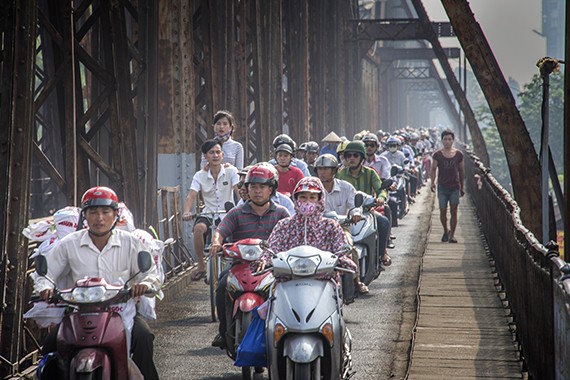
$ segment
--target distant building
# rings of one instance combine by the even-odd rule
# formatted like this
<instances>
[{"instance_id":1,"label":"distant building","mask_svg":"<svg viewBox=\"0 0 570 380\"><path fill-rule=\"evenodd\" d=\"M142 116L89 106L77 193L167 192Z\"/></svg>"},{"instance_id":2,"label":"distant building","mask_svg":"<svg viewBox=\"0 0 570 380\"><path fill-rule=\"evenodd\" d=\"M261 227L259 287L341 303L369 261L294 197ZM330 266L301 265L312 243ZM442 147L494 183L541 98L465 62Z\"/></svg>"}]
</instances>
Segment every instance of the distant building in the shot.
<instances>
[{"instance_id":1,"label":"distant building","mask_svg":"<svg viewBox=\"0 0 570 380\"><path fill-rule=\"evenodd\" d=\"M547 56L554 58L563 60L565 57L564 45L565 33L565 0L542 0L542 34L546 37L547 52Z\"/></svg>"}]
</instances>

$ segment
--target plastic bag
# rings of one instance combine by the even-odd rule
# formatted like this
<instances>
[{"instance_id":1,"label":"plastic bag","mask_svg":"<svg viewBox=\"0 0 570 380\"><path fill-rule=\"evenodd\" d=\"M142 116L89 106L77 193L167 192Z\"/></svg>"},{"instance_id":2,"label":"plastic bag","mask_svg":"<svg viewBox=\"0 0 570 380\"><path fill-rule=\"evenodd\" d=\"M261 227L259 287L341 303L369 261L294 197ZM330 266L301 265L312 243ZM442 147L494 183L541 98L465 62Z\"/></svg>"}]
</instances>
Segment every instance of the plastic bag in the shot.
<instances>
[{"instance_id":1,"label":"plastic bag","mask_svg":"<svg viewBox=\"0 0 570 380\"><path fill-rule=\"evenodd\" d=\"M36 302L33 307L24 314L25 319L31 318L42 328L46 328L54 326L60 323L63 318L65 311L65 307L59 307L53 304L49 304L46 302Z\"/></svg>"},{"instance_id":2,"label":"plastic bag","mask_svg":"<svg viewBox=\"0 0 570 380\"><path fill-rule=\"evenodd\" d=\"M236 360L234 365L242 367L246 366L259 367L267 367L266 345L265 322L260 316L258 312L258 307L253 309L252 320L245 334L243 339L238 347Z\"/></svg>"}]
</instances>

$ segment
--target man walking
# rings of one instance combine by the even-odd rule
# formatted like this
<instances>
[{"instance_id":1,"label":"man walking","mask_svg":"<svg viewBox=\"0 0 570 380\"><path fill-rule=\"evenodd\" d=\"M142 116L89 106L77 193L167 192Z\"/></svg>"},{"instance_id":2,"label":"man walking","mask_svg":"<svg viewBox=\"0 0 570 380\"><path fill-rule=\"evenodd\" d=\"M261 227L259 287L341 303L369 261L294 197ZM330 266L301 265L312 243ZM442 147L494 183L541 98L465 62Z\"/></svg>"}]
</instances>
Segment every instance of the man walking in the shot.
<instances>
[{"instance_id":1,"label":"man walking","mask_svg":"<svg viewBox=\"0 0 570 380\"><path fill-rule=\"evenodd\" d=\"M457 213L459 202L459 198L464 195L464 166L463 153L453 147L454 139L454 133L448 129L441 132L441 140L444 147L433 154L433 161L431 171L431 190L435 193L436 185L436 173L437 175L437 193L439 202L440 214L440 220L444 230L441 242L458 243L454 236L457 224ZM450 208L450 226L449 231L447 225L447 206L449 202Z\"/></svg>"}]
</instances>

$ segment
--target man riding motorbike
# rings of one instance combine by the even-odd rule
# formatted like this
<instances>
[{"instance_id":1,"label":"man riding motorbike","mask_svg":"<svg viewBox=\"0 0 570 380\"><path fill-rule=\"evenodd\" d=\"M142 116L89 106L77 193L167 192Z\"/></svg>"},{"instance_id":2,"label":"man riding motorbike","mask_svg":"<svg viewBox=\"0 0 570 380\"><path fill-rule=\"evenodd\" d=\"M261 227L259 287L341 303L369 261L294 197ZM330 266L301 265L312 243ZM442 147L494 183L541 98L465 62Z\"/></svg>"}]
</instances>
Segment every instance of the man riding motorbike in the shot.
<instances>
[{"instance_id":1,"label":"man riding motorbike","mask_svg":"<svg viewBox=\"0 0 570 380\"><path fill-rule=\"evenodd\" d=\"M274 171L264 165L258 164L250 168L247 173L244 184L249 198L243 205L233 208L220 223L217 227L210 248L210 254L215 254L221 250L224 240L231 237L233 241L249 238L267 239L277 222L289 216L288 211L282 206L276 205L271 199L277 188L277 179ZM226 343L225 336L227 325L225 307L226 309L226 287L229 267L221 273L216 291L216 305L219 322L219 333L214 339L211 345L225 348Z\"/></svg>"},{"instance_id":2,"label":"man riding motorbike","mask_svg":"<svg viewBox=\"0 0 570 380\"><path fill-rule=\"evenodd\" d=\"M118 198L115 192L108 187L98 186L86 191L82 198L81 207L83 216L89 228L74 232L66 236L46 257L48 265L47 277L57 282L64 280L71 284L86 277L101 277L111 284L123 284L138 273L137 254L144 249L140 240L130 233L115 228L118 218ZM159 290L160 283L154 261L150 270L144 274L144 278L130 288L132 297L120 313L128 331L132 331L131 350L133 360L146 379L159 379L153 361L153 336L147 323L136 312L134 298L142 296L148 289ZM35 287L43 299L48 300L53 296L53 284L44 277L38 277ZM46 338L41 352L45 354L56 351L56 338L58 329L54 329Z\"/></svg>"},{"instance_id":3,"label":"man riding motorbike","mask_svg":"<svg viewBox=\"0 0 570 380\"><path fill-rule=\"evenodd\" d=\"M343 180L334 178L338 170L338 160L331 154L325 154L318 157L315 162L315 170L318 177L321 181L326 192L326 211L334 211L339 215L347 215L349 210L355 207L354 201L357 193L356 189L349 183ZM360 281L358 270L354 275L354 279L355 289L361 294L365 294L369 292L368 287ZM361 216L357 214L352 216L351 222L356 223L361 220ZM349 231L345 228L343 228L347 235L347 239L352 245L352 238ZM358 258L353 250L352 260L358 265Z\"/></svg>"},{"instance_id":4,"label":"man riding motorbike","mask_svg":"<svg viewBox=\"0 0 570 380\"><path fill-rule=\"evenodd\" d=\"M348 165L337 173L337 178L344 180L352 184L358 190L375 197L377 206L383 206L387 198L387 192L381 189L382 182L377 172L373 169L363 165L365 157L365 144L361 141L352 141L346 147L344 151L344 156ZM391 225L389 219L379 213L375 213L378 227L378 238L381 249L383 253L382 262L385 267L391 265L391 259L386 251Z\"/></svg>"}]
</instances>

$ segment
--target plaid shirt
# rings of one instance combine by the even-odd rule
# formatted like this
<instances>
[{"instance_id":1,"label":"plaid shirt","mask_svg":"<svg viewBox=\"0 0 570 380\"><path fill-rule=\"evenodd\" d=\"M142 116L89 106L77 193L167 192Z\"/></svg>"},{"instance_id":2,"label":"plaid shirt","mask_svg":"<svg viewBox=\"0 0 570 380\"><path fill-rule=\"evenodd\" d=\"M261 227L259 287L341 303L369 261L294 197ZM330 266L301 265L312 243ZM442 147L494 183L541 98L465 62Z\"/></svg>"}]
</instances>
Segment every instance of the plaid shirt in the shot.
<instances>
[{"instance_id":1,"label":"plaid shirt","mask_svg":"<svg viewBox=\"0 0 570 380\"><path fill-rule=\"evenodd\" d=\"M350 167L345 167L338 172L336 177L339 179L344 180L353 185L356 189L372 196L387 198L387 191L380 189L382 182L378 174L374 169L365 166L361 166L358 176L353 176L350 172Z\"/></svg>"}]
</instances>

